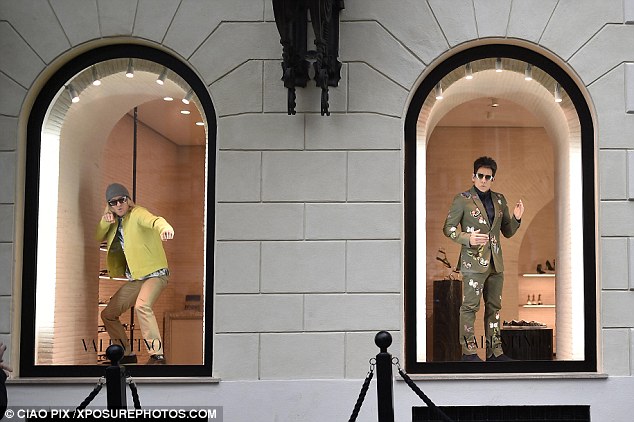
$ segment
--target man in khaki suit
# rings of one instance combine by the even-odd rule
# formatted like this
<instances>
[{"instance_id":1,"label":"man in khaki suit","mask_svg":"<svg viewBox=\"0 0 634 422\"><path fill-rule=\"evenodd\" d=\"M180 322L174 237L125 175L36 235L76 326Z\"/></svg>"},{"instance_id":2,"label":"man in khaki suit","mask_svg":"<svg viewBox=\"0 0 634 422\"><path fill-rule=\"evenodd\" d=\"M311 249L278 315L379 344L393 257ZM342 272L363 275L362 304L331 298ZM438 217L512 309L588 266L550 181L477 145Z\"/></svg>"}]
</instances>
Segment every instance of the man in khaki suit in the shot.
<instances>
[{"instance_id":1,"label":"man in khaki suit","mask_svg":"<svg viewBox=\"0 0 634 422\"><path fill-rule=\"evenodd\" d=\"M516 204L511 217L504 195L490 190L498 167L496 163L491 157L480 157L474 163L471 189L455 196L443 228L444 234L452 240L462 245L459 265L463 278L463 300L460 310L460 339L463 361L481 361L477 354L477 341L474 334L475 316L480 307L480 295L484 297L485 307L484 317L487 349L486 353L487 361L507 361L512 359L503 354L500 332L500 315L504 269L500 233L508 238L514 235L520 225L524 207L521 198Z\"/></svg>"}]
</instances>

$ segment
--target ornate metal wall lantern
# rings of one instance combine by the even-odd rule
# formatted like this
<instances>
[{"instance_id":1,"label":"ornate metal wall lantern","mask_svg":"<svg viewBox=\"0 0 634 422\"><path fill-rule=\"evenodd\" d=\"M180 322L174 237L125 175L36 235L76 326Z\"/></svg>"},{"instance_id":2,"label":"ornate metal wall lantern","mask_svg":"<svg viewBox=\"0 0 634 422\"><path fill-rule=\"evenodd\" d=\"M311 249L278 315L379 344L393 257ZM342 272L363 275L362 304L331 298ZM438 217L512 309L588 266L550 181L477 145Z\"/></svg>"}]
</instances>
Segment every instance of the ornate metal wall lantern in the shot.
<instances>
[{"instance_id":1,"label":"ornate metal wall lantern","mask_svg":"<svg viewBox=\"0 0 634 422\"><path fill-rule=\"evenodd\" d=\"M295 115L296 99L295 87L306 87L309 78L309 62L313 61L314 73L315 85L321 88L321 115L330 115L328 102L329 98L328 86L336 87L341 78L340 71L342 64L338 60L339 22L339 13L344 7L344 0L272 0L276 24L280 35L280 41L283 47L282 56L282 65L284 86L288 89L288 115ZM310 11L310 17L315 37L316 50L307 50L307 33L308 11Z\"/></svg>"}]
</instances>

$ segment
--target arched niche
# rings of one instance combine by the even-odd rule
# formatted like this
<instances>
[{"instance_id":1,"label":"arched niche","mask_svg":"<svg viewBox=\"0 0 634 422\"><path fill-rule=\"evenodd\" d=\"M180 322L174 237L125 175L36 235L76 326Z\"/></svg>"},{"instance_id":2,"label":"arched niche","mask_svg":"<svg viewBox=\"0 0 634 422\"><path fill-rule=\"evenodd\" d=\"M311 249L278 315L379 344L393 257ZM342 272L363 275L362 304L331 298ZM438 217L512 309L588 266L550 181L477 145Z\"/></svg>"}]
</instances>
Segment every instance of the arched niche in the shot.
<instances>
[{"instance_id":1,"label":"arched niche","mask_svg":"<svg viewBox=\"0 0 634 422\"><path fill-rule=\"evenodd\" d=\"M427 188L430 184L430 170L429 141L445 117L464 104L493 99L515 105L529 113L542 129L552 152L542 161L552 160L552 170L536 178L531 171L531 162L517 160L521 147L513 155L495 148L482 151L453 144L446 148L444 165L438 165L438 156L433 158L433 185L439 183L451 196L470 187L471 163L480 155L504 156L498 163L505 173L522 172L531 183L522 183L522 176L512 177L522 188L517 190L532 209L523 216L522 229L529 227L538 210L551 201L555 203L557 277L557 362L519 362L507 368L527 372L549 368L596 367L595 301L594 152L592 121L584 96L576 84L558 65L538 54L520 47L496 45L477 47L460 52L438 65L427 75L412 98L405 125L405 194L406 338L406 357L409 365L418 371L451 372L477 372L484 369L441 362L430 362L430 306L431 302L430 275L437 266L436 251L432 249L429 237L442 241L427 223L431 212L444 214L437 228L439 233L451 200L445 204L429 203ZM523 233L519 231L510 258L505 245L505 262L510 261L510 268L505 265L505 301L511 300L511 307L519 291L507 282L521 277L517 263ZM462 188L450 187L443 172L457 172L463 169ZM553 89L557 82L566 91L561 102L554 102ZM525 66L532 64L533 81L525 80ZM473 79L465 78L465 66L468 62L473 68ZM495 72L495 61L499 56L504 66L504 72ZM537 172L543 171L541 160L532 165ZM511 309L507 315L517 315L517 309ZM442 100L435 99L442 87ZM469 157L461 157L462 148Z\"/></svg>"},{"instance_id":2,"label":"arched niche","mask_svg":"<svg viewBox=\"0 0 634 422\"><path fill-rule=\"evenodd\" d=\"M200 331L201 358L191 365L168 365L160 370L162 376L211 375L212 329L204 329L205 324L212 326L211 296L213 281L214 198L216 117L211 99L204 84L189 66L169 54L147 47L132 45L113 45L92 50L69 61L45 83L32 108L27 127L27 159L25 209L21 376L93 376L102 372L95 359L96 350L79 350L77 344L96 337L101 284L96 278L102 261L94 239L95 218L103 213L105 185L114 181L124 182L143 205L161 214L169 213L172 220L195 221L198 229L184 228L181 232L183 241L200 251L200 257L194 265L173 255L189 250L182 245L166 246L171 257L170 267L178 267L177 272L190 265L201 287L181 287L203 298L203 327ZM200 201L187 201L188 190L181 185L167 196L150 192L179 177L176 163L190 153L188 142L202 153L202 159L188 180L195 179ZM182 98L191 99L190 110L197 114L204 127L196 127L191 121L191 133L169 135L170 118ZM165 115L156 116L164 97L171 97L174 101ZM130 368L140 375L157 375L157 371L147 367ZM134 63L134 78L125 77L125 72L130 63ZM188 233L200 232L201 226L205 235L194 241ZM154 165L136 168L142 157ZM163 71L167 76L160 86L156 81ZM102 86L91 85L96 74L101 80ZM78 93L79 103L71 102L71 94ZM61 364L69 369L63 372L54 368ZM177 307L185 309L185 296ZM136 184L137 173L144 183ZM179 210L176 204L189 204ZM69 323L76 328L68 331Z\"/></svg>"}]
</instances>

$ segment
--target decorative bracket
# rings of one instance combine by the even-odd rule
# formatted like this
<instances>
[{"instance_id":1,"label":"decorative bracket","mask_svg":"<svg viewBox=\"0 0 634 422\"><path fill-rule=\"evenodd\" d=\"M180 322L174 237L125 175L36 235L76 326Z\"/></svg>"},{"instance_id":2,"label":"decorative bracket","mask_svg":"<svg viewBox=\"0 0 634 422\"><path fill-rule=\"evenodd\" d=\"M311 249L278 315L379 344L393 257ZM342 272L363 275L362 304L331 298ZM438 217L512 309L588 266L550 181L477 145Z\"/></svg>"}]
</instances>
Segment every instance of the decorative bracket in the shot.
<instances>
[{"instance_id":1,"label":"decorative bracket","mask_svg":"<svg viewBox=\"0 0 634 422\"><path fill-rule=\"evenodd\" d=\"M282 65L284 86L288 89L287 103L288 109L288 115L295 115L296 99L295 87L306 87L309 78L309 61L313 61L315 85L321 88L321 115L330 115L328 86L336 87L341 77L340 72L342 65L338 60L339 26L339 15L344 6L344 0L272 0L275 19L283 49L282 54ZM308 12L309 12L314 33L316 50L307 50L307 30Z\"/></svg>"}]
</instances>

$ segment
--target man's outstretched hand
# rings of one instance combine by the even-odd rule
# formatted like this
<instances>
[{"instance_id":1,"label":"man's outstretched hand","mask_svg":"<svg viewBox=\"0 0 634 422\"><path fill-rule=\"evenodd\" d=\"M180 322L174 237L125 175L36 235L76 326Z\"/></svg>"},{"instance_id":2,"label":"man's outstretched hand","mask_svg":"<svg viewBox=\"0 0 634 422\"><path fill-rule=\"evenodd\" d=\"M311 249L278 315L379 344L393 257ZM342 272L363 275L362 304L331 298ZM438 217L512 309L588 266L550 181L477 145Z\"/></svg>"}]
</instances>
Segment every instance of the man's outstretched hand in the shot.
<instances>
[{"instance_id":1,"label":"man's outstretched hand","mask_svg":"<svg viewBox=\"0 0 634 422\"><path fill-rule=\"evenodd\" d=\"M514 210L514 215L517 220L520 220L524 212L524 205L521 199L516 203Z\"/></svg>"}]
</instances>

